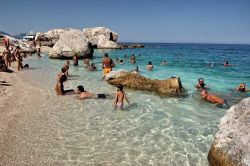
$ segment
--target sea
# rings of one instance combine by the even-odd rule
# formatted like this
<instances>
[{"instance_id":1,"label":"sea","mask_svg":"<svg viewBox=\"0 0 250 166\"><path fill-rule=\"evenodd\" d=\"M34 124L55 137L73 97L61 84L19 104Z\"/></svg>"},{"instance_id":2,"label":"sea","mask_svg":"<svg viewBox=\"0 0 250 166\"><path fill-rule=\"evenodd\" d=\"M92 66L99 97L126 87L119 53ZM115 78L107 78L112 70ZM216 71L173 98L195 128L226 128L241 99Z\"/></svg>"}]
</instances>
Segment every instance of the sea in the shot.
<instances>
[{"instance_id":1,"label":"sea","mask_svg":"<svg viewBox=\"0 0 250 166\"><path fill-rule=\"evenodd\" d=\"M187 93L185 97L166 97L160 96L153 92L136 90L125 87L125 92L132 105L125 103L123 111L114 109L112 105L114 98L78 100L76 95L56 96L54 88L56 83L56 78L61 68L65 64L65 60L49 59L47 54L40 58L35 54L31 57L25 58L24 63L30 64L30 69L23 72L23 78L48 95L48 102L43 105L43 112L55 119L53 123L56 133L52 134L51 142L52 146L50 150L46 150L46 160L70 163L70 161L91 165L145 165L198 166L209 165L207 157L221 118L225 115L228 108L221 108L201 100L200 91L194 87L199 78L203 78L210 93L216 94L226 100L229 106L236 104L244 98L249 97L250 93L242 93L235 90L240 83L244 83L250 87L250 45L212 44L187 44L165 43L144 43L145 48L123 49L95 49L93 59L89 60L97 66L97 71L91 72L85 68L81 59L78 66L74 66L71 59L68 79L65 85L65 89L75 89L79 85L83 85L85 90L95 93L105 93L114 96L117 88L101 80L103 73L101 64L104 53L108 54L116 64L114 71L122 69L132 71L138 66L141 75L151 79L166 79L172 76L179 77ZM136 64L131 64L128 60L133 53L136 58ZM150 60L154 66L153 70L149 71L145 68ZM231 67L224 67L225 60L231 63ZM167 65L160 65L163 60L167 61ZM118 63L117 59L123 60L123 64Z\"/></svg>"}]
</instances>

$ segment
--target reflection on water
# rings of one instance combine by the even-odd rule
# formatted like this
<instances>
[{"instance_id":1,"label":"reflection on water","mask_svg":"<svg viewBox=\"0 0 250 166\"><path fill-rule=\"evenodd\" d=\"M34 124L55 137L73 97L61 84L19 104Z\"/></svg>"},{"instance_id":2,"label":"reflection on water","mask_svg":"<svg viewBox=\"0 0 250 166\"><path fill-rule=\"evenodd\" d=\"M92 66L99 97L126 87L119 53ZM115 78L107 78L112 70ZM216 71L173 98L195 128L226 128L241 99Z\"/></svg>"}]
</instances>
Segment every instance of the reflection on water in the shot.
<instances>
[{"instance_id":1,"label":"reflection on water","mask_svg":"<svg viewBox=\"0 0 250 166\"><path fill-rule=\"evenodd\" d=\"M142 55L138 58L137 63L142 74L148 77L161 79L176 75L180 76L184 86L188 91L188 96L183 98L163 98L148 92L136 91L129 89L125 89L127 95L132 103L132 107L125 104L125 111L113 110L111 99L101 100L93 99L81 101L77 100L74 96L57 97L54 92L55 77L64 63L64 61L54 60L50 60L46 57L39 60L35 56L29 59L30 65L42 69L36 70L28 70L23 75L23 79L29 80L31 84L40 88L49 96L47 101L41 109L42 115L48 118L50 128L50 132L44 131L44 138L47 144L52 145L50 149L41 148L40 151L46 161L53 164L66 164L70 165L74 163L109 165L208 165L207 158L207 154L213 139L213 135L218 125L220 118L224 115L226 110L218 108L211 104L205 102L200 99L199 92L193 88L198 78L203 77L213 92L218 94L227 99L230 104L234 104L243 98L249 96L249 94L240 94L232 89L240 82L249 82L249 72L235 74L241 69L240 66L227 70L219 65L217 68L208 68L203 66L208 62L212 61L218 63L221 59L211 53L221 54L231 50L219 49L215 46L208 46L199 51L200 45L196 48L184 45L183 47L172 45L170 47L158 45L150 45L143 49L119 50L108 52L113 58L118 57L124 59L124 55L133 53ZM78 67L70 66L70 75L69 80L65 84L65 89L74 88L78 85L84 85L85 89L97 93L103 93L114 94L116 88L101 80L102 73L100 63L103 52L96 51L95 56L96 58L92 61L96 63L100 71L94 72L89 72L81 65ZM127 59L124 65L117 64L116 70L122 68L129 70L135 69L135 65L130 65ZM154 70L150 72L145 69L145 65L150 58L155 66ZM167 59L170 63L166 66L160 66L161 59ZM181 50L180 62L173 61ZM226 58L235 59L231 55ZM247 68L244 64L241 68ZM40 116L35 113L34 116ZM238 61L233 61L238 64Z\"/></svg>"}]
</instances>

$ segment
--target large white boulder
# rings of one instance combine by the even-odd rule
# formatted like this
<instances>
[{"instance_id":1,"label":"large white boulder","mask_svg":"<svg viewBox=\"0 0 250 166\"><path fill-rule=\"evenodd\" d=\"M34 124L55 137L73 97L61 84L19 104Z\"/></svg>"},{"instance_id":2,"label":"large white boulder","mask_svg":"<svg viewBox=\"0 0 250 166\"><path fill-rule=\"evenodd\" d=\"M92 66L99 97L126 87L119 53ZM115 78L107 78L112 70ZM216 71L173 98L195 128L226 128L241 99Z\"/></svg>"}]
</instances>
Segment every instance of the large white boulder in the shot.
<instances>
[{"instance_id":1,"label":"large white boulder","mask_svg":"<svg viewBox=\"0 0 250 166\"><path fill-rule=\"evenodd\" d=\"M219 129L215 135L214 141L212 145L209 153L208 158L210 162L210 165L231 166L241 165L244 166L250 166L250 97L244 99L239 103L228 110L225 116L221 119Z\"/></svg>"},{"instance_id":2,"label":"large white boulder","mask_svg":"<svg viewBox=\"0 0 250 166\"><path fill-rule=\"evenodd\" d=\"M98 48L121 48L121 45L117 43L116 42L118 38L118 34L115 32L110 30L110 29L103 27L95 27L93 28L89 28L83 29L83 32L86 38L90 41L92 45L96 46Z\"/></svg>"},{"instance_id":3,"label":"large white boulder","mask_svg":"<svg viewBox=\"0 0 250 166\"><path fill-rule=\"evenodd\" d=\"M49 53L49 57L52 58L56 58L60 59L67 58L71 58L77 53L79 57L91 57L93 54L92 46L86 38L82 31L75 29L71 29L67 31L66 31L60 35L59 39L53 47Z\"/></svg>"}]
</instances>

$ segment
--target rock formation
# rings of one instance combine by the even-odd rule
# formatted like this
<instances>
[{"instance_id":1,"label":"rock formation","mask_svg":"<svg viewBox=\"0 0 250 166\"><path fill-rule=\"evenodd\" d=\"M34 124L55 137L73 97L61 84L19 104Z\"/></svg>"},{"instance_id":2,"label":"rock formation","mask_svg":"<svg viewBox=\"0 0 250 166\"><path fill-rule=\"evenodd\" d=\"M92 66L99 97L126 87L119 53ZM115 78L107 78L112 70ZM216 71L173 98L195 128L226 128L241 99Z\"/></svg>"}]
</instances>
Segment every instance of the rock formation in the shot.
<instances>
[{"instance_id":1,"label":"rock formation","mask_svg":"<svg viewBox=\"0 0 250 166\"><path fill-rule=\"evenodd\" d=\"M53 47L49 53L49 57L52 58L57 58L61 59L66 58L71 58L77 53L80 58L83 57L92 57L93 53L93 51L91 43L87 40L81 30L71 29L67 31L60 35L59 39L55 45Z\"/></svg>"},{"instance_id":2,"label":"rock formation","mask_svg":"<svg viewBox=\"0 0 250 166\"><path fill-rule=\"evenodd\" d=\"M212 166L240 166L238 165L245 166L250 166L250 97L244 99L239 103L228 110L225 116L221 119L218 132L217 130L214 140L208 155L208 160Z\"/></svg>"},{"instance_id":3,"label":"rock formation","mask_svg":"<svg viewBox=\"0 0 250 166\"><path fill-rule=\"evenodd\" d=\"M51 45L54 45L59 39L61 34L62 34L67 31L73 30L75 29L70 28L66 28L64 29L53 29L46 32L38 32L36 35L35 40L41 40L43 42L48 41L52 43Z\"/></svg>"},{"instance_id":4,"label":"rock formation","mask_svg":"<svg viewBox=\"0 0 250 166\"><path fill-rule=\"evenodd\" d=\"M114 85L123 84L121 85L135 89L142 90L153 91L160 95L165 96L181 96L185 94L185 91L183 87L179 78L171 78L164 80L152 80L144 77L137 74L134 74L123 70L121 71L113 71L108 74L107 75L106 79L109 84Z\"/></svg>"},{"instance_id":5,"label":"rock formation","mask_svg":"<svg viewBox=\"0 0 250 166\"><path fill-rule=\"evenodd\" d=\"M112 31L111 30L104 27L96 27L92 28L89 28L83 29L83 32L85 36L92 44L94 46L99 49L112 48L110 49L117 48L122 48L122 46L116 42L118 38L118 34L116 32Z\"/></svg>"}]
</instances>

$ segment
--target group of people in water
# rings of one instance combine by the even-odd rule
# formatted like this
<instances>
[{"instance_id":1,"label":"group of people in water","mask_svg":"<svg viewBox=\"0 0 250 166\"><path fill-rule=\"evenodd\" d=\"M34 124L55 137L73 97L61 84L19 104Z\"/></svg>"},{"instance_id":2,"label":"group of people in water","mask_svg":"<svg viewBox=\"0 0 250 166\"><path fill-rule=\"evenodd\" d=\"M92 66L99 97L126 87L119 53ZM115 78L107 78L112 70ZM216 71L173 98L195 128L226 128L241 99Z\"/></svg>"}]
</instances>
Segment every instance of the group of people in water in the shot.
<instances>
[{"instance_id":1,"label":"group of people in water","mask_svg":"<svg viewBox=\"0 0 250 166\"><path fill-rule=\"evenodd\" d=\"M71 89L69 90L64 90L64 88L63 84L67 79L70 61L66 61L66 63L64 67L62 67L61 72L58 74L56 87L56 91L58 95L73 94L79 94L79 99L99 98L103 99L110 95L104 94L97 94L90 92L86 91L82 85L77 86L76 90ZM195 86L199 91L200 89L200 95L202 99L209 102L214 103L218 105L222 105L226 104L226 100L214 94L208 92L209 88L206 85L203 78L200 78ZM126 96L122 85L118 85L116 94L114 102L114 106L117 108L122 108L123 106L123 102L124 98L129 104L129 102ZM106 75L110 72L115 65L114 61L109 57L107 53L105 53L102 62L103 75L102 79L105 79ZM96 69L95 65L90 63L89 59L85 58L83 61L84 66L88 68L89 71L95 71ZM235 89L238 91L243 92L247 92L249 91L244 83L242 83ZM130 58L130 63L135 64L136 62L136 58L134 54L132 54ZM78 55L76 54L73 58L73 62L76 67L78 64ZM149 70L152 70L154 66L153 66L152 62L148 62L148 65L145 67ZM131 71L132 73L137 74L139 73L139 69L137 65L135 70ZM117 63L123 64L123 60L116 58ZM166 65L167 61L164 60L160 65ZM231 65L227 62L225 67L229 67ZM127 57L127 55L124 56Z\"/></svg>"},{"instance_id":2,"label":"group of people in water","mask_svg":"<svg viewBox=\"0 0 250 166\"><path fill-rule=\"evenodd\" d=\"M78 85L75 90L73 89L65 90L64 88L64 84L67 80L67 76L69 75L69 68L70 62L71 61L67 60L65 65L61 68L61 72L57 75L56 82L57 80L55 90L57 95L62 95L77 94L79 95L79 99L83 100L84 99L106 99L111 95L100 93L98 94L87 91L86 91L82 85ZM123 89L123 84L122 86L121 84L117 86L117 89L115 97L113 104L114 107L119 109L123 109L123 101L126 100L130 105L130 103ZM106 74L110 72L114 66L114 63L112 59L108 57L108 53L105 53L104 56L102 63L102 66L104 74L102 78L103 79L105 78ZM88 68L91 71L96 70L96 68L93 64L93 62L90 66L89 59L84 59L83 62L84 66ZM78 56L76 53L73 58L73 63L76 67L78 64Z\"/></svg>"}]
</instances>

